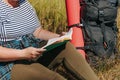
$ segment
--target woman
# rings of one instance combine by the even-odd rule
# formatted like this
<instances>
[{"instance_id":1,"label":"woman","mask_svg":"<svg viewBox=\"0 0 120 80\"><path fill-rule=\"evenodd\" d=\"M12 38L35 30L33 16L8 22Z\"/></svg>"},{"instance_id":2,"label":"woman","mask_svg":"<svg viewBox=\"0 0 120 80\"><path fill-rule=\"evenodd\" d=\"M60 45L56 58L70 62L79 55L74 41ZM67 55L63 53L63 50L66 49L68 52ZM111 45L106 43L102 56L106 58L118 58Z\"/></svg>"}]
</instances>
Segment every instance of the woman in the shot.
<instances>
[{"instance_id":1,"label":"woman","mask_svg":"<svg viewBox=\"0 0 120 80\"><path fill-rule=\"evenodd\" d=\"M54 57L53 56L52 54L48 56L41 56L39 60L35 62L31 61L33 59L40 55L47 50L45 49L40 48L39 43L45 42L43 41L52 38L58 37L61 35L54 33L50 32L42 29L38 19L34 10L27 0L0 0L0 45L0 79L3 80L49 80L64 80L66 79L57 73L52 71L53 67L57 64L59 64L63 63L67 69L73 73L77 78L79 80L82 78L82 79L87 80L98 80L98 79L90 67L84 59L69 42L62 46L63 49L57 49L59 50L54 49L52 50L53 54L56 53Z\"/></svg>"}]
</instances>

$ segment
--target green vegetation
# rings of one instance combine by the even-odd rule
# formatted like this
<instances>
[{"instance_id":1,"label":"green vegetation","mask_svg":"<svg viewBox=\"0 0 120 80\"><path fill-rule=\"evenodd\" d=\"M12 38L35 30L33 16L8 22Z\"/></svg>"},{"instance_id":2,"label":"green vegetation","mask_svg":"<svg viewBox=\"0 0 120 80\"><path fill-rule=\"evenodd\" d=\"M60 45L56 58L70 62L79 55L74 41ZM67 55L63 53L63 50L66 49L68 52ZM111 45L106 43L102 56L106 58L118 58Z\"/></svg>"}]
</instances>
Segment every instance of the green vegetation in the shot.
<instances>
[{"instance_id":1,"label":"green vegetation","mask_svg":"<svg viewBox=\"0 0 120 80\"><path fill-rule=\"evenodd\" d=\"M59 32L64 31L66 31L66 27L67 23L66 24L67 21L66 16L65 1L66 0L39 0L33 1L35 0L29 0L31 4L35 7L37 14L40 20L43 27L44 28L53 32L61 33Z\"/></svg>"},{"instance_id":2,"label":"green vegetation","mask_svg":"<svg viewBox=\"0 0 120 80\"><path fill-rule=\"evenodd\" d=\"M63 31L66 31L67 22L66 13L65 4L65 0L29 0L32 5L33 5L36 10L38 16L40 20L42 27L53 32L60 33ZM120 54L117 54L118 58L117 56L117 59L113 60L108 60L102 61L104 60L98 60L97 64L93 64L95 65L93 66L92 67L98 76L99 76L100 80L120 80ZM118 34L118 49L120 49L120 31ZM120 13L118 13L118 17L117 21L120 22ZM120 23L118 23L119 29L120 27Z\"/></svg>"}]
</instances>

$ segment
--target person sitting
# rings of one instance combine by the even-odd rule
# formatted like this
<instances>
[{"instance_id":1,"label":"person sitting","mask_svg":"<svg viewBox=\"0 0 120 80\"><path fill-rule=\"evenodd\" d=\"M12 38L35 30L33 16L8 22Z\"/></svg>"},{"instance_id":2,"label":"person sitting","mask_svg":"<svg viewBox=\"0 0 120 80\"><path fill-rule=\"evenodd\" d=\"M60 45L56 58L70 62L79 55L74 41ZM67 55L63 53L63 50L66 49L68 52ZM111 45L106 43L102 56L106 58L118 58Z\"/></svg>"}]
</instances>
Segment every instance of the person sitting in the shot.
<instances>
[{"instance_id":1,"label":"person sitting","mask_svg":"<svg viewBox=\"0 0 120 80\"><path fill-rule=\"evenodd\" d=\"M80 79L87 80L98 80L97 76L96 75L84 58L82 56L74 47L69 41L62 45L54 49L50 52L45 49L41 48L40 46L49 39L57 37L60 37L60 35L43 29L42 28L39 21L35 11L33 7L31 5L27 0L0 0L0 80L67 80L63 76L52 70L53 69L55 65L63 63L65 67L77 77L77 80L82 80ZM39 56L41 56L37 61L31 61L34 59L38 57ZM46 52L50 55L43 55L42 57L41 55L45 53Z\"/></svg>"}]
</instances>

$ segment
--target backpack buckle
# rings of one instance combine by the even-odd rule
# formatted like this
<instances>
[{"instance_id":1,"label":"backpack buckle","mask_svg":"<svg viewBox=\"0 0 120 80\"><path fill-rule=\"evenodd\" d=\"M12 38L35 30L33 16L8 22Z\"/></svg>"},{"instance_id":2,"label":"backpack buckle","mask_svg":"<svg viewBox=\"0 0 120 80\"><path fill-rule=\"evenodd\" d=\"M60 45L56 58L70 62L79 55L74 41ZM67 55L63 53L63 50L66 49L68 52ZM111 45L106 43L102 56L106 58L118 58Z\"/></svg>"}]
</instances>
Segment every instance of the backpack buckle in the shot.
<instances>
[{"instance_id":1,"label":"backpack buckle","mask_svg":"<svg viewBox=\"0 0 120 80\"><path fill-rule=\"evenodd\" d=\"M103 10L99 10L99 20L102 21L104 20L104 11Z\"/></svg>"}]
</instances>

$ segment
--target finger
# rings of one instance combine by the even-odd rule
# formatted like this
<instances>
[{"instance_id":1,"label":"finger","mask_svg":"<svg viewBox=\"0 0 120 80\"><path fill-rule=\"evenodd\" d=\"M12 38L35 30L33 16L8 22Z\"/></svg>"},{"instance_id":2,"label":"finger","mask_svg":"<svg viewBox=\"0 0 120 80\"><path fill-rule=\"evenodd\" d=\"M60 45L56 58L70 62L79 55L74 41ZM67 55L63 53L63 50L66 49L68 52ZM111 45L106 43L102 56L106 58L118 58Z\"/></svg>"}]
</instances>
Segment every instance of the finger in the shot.
<instances>
[{"instance_id":1,"label":"finger","mask_svg":"<svg viewBox=\"0 0 120 80\"><path fill-rule=\"evenodd\" d=\"M46 51L46 49L40 48L39 49L38 47L37 52L42 52Z\"/></svg>"},{"instance_id":2,"label":"finger","mask_svg":"<svg viewBox=\"0 0 120 80\"><path fill-rule=\"evenodd\" d=\"M32 59L37 58L39 56L35 55L32 55Z\"/></svg>"},{"instance_id":3,"label":"finger","mask_svg":"<svg viewBox=\"0 0 120 80\"><path fill-rule=\"evenodd\" d=\"M37 55L38 56L42 54L41 52L37 52L33 55Z\"/></svg>"},{"instance_id":4,"label":"finger","mask_svg":"<svg viewBox=\"0 0 120 80\"><path fill-rule=\"evenodd\" d=\"M62 35L64 35L68 32L62 32Z\"/></svg>"},{"instance_id":5,"label":"finger","mask_svg":"<svg viewBox=\"0 0 120 80\"><path fill-rule=\"evenodd\" d=\"M35 52L32 54L32 58L35 58L41 55L41 53L37 52Z\"/></svg>"}]
</instances>

